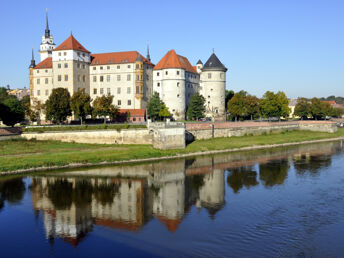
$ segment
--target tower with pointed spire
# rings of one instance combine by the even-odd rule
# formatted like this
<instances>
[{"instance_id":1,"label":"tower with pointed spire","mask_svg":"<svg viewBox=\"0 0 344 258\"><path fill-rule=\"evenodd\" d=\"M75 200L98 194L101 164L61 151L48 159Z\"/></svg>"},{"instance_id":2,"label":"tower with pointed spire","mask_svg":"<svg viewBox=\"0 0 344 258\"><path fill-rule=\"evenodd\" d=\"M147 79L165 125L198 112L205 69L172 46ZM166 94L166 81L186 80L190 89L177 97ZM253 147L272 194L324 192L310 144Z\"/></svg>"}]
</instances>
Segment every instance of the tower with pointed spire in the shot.
<instances>
[{"instance_id":1,"label":"tower with pointed spire","mask_svg":"<svg viewBox=\"0 0 344 258\"><path fill-rule=\"evenodd\" d=\"M40 45L40 51L39 49L40 57L41 61L42 61L47 58L52 56L52 51L55 47L54 40L53 42L53 37L50 33L50 31L48 21L48 11L46 8L46 26L44 35L42 37L42 41Z\"/></svg>"},{"instance_id":2,"label":"tower with pointed spire","mask_svg":"<svg viewBox=\"0 0 344 258\"><path fill-rule=\"evenodd\" d=\"M149 61L151 61L149 50L149 44L147 44L147 55L146 59Z\"/></svg>"},{"instance_id":3,"label":"tower with pointed spire","mask_svg":"<svg viewBox=\"0 0 344 258\"><path fill-rule=\"evenodd\" d=\"M34 69L36 65L34 57L34 51L32 48L32 57L31 62L29 68L29 82L30 98L34 97L33 96L34 88L33 79L33 75Z\"/></svg>"}]
</instances>

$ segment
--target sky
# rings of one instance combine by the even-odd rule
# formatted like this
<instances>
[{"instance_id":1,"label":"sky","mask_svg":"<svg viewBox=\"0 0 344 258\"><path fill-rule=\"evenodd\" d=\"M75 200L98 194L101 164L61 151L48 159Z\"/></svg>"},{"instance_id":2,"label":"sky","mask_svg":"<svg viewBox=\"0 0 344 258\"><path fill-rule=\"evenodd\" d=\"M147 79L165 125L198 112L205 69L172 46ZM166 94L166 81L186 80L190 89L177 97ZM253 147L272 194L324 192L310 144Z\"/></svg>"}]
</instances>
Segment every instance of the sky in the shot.
<instances>
[{"instance_id":1,"label":"sky","mask_svg":"<svg viewBox=\"0 0 344 258\"><path fill-rule=\"evenodd\" d=\"M344 0L199 0L169 1L147 0L143 1L127 0L93 0L25 1L1 0L0 17L0 45L1 53L0 86L10 85L12 89L28 87L28 68L31 58L31 49L33 48L37 64L39 60L38 50L45 27L45 11L48 7L49 24L56 46L63 42L72 32L75 37L85 48L94 53L125 51L136 50L145 56L148 41L153 64L157 64L162 57L171 49L175 49L178 54L186 56L194 66L199 58L205 63L213 51L227 68L227 89L237 91L244 90L253 95L261 96L268 90L276 92L283 91L291 98L304 97L320 97L332 95L344 95Z\"/></svg>"}]
</instances>

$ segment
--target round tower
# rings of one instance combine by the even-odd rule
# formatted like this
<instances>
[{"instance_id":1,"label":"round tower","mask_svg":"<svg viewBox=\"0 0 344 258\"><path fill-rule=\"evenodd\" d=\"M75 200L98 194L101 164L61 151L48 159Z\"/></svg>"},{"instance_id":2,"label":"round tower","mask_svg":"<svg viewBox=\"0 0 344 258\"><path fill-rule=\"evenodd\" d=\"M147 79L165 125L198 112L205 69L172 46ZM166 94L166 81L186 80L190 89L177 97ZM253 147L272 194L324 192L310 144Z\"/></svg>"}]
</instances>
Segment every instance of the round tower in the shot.
<instances>
[{"instance_id":1,"label":"round tower","mask_svg":"<svg viewBox=\"0 0 344 258\"><path fill-rule=\"evenodd\" d=\"M224 121L226 113L225 108L225 99L226 79L226 75L227 69L220 61L217 56L213 53L204 65L201 70L201 83L200 85L201 89L201 93L204 97L206 101L206 116L218 121Z\"/></svg>"}]
</instances>

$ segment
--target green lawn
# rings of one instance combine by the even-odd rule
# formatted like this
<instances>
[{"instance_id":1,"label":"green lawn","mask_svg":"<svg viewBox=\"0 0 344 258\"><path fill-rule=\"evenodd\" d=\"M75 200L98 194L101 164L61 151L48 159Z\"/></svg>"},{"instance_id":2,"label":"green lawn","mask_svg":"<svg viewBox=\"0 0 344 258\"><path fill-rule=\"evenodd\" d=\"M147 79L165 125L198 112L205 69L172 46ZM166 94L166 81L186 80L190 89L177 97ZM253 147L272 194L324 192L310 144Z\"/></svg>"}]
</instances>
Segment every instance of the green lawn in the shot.
<instances>
[{"instance_id":1,"label":"green lawn","mask_svg":"<svg viewBox=\"0 0 344 258\"><path fill-rule=\"evenodd\" d=\"M24 139L0 141L0 171L11 171L21 169L45 166L54 166L65 165L71 163L98 163L104 161L112 161L158 157L189 153L212 150L217 150L230 149L258 145L274 144L331 138L340 137L344 137L344 129L339 129L337 133L331 134L327 133L303 131L293 131L276 134L223 138L218 138L196 141L190 144L183 150L167 150L165 151L153 149L151 145L99 145L89 144L67 143L52 141L47 141L25 140Z\"/></svg>"}]
</instances>

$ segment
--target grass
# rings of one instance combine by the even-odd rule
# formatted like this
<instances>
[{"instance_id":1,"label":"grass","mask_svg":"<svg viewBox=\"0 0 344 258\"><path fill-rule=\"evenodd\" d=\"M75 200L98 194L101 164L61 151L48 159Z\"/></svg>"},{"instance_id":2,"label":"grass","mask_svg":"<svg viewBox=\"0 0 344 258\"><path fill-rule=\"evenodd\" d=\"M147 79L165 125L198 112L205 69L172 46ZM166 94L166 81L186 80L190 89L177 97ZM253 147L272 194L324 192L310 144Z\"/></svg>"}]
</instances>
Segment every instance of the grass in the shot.
<instances>
[{"instance_id":1,"label":"grass","mask_svg":"<svg viewBox=\"0 0 344 258\"><path fill-rule=\"evenodd\" d=\"M126 124L105 124L101 125L85 125L65 126L52 126L32 127L26 127L23 132L36 132L41 133L39 132L58 131L71 131L92 130L97 130L108 129L117 130L119 131L123 129L140 128L146 128L146 125Z\"/></svg>"},{"instance_id":2,"label":"grass","mask_svg":"<svg viewBox=\"0 0 344 258\"><path fill-rule=\"evenodd\" d=\"M89 144L69 143L53 141L42 141L19 139L0 141L0 172L39 167L46 166L57 166L66 165L72 163L95 163L125 160L150 158L154 157L173 156L179 154L238 148L258 145L277 144L340 137L344 137L344 129L339 129L337 133L332 134L328 133L303 131L292 131L280 133L255 136L248 136L225 138L217 138L206 140L198 140L188 145L186 149L176 150L159 150L155 149L150 145L101 145Z\"/></svg>"}]
</instances>

